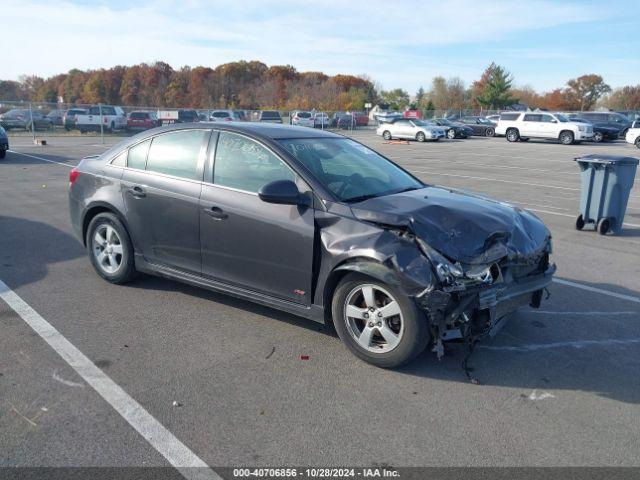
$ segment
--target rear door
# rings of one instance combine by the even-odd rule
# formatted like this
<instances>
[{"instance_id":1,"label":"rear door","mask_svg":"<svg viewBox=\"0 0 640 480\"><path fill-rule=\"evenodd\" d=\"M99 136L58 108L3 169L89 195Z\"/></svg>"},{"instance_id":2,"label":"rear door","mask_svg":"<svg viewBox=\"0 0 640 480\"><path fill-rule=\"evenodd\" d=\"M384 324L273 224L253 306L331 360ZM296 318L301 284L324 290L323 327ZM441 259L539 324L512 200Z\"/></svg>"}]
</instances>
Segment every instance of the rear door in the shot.
<instances>
[{"instance_id":1,"label":"rear door","mask_svg":"<svg viewBox=\"0 0 640 480\"><path fill-rule=\"evenodd\" d=\"M541 115L537 114L525 114L519 130L520 130L520 135L526 137L530 136L535 137L544 136L540 125L541 121Z\"/></svg>"},{"instance_id":2,"label":"rear door","mask_svg":"<svg viewBox=\"0 0 640 480\"><path fill-rule=\"evenodd\" d=\"M541 114L540 117L539 130L540 136L551 139L552 138L558 138L559 132L557 121L551 115L547 114Z\"/></svg>"},{"instance_id":3,"label":"rear door","mask_svg":"<svg viewBox=\"0 0 640 480\"><path fill-rule=\"evenodd\" d=\"M201 273L199 199L202 186L202 176L206 148L211 131L207 129L186 129L160 134L129 149L127 164L122 180L123 192L129 225L137 252L142 254L147 261L192 273Z\"/></svg>"},{"instance_id":4,"label":"rear door","mask_svg":"<svg viewBox=\"0 0 640 480\"><path fill-rule=\"evenodd\" d=\"M212 182L204 181L200 203L201 241L203 274L215 280L294 302L309 305L311 289L314 231L314 210L310 207L272 204L261 201L257 193L262 186L272 181L286 179L295 180L302 192L309 189L287 165L283 160L265 145L241 134L222 131L219 135L213 165L206 177L212 178Z\"/></svg>"},{"instance_id":5,"label":"rear door","mask_svg":"<svg viewBox=\"0 0 640 480\"><path fill-rule=\"evenodd\" d=\"M417 132L417 128L412 125L408 119L398 119L393 124L394 131L394 135L402 138L414 138Z\"/></svg>"}]
</instances>

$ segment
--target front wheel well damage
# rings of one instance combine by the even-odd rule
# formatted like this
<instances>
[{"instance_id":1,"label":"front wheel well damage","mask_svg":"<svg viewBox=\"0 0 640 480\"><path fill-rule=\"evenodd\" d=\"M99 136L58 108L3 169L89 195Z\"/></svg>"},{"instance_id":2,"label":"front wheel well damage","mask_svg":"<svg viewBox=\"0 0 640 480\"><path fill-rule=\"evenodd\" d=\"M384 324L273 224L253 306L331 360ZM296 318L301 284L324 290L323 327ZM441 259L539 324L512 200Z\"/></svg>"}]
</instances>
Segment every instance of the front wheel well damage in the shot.
<instances>
[{"instance_id":1,"label":"front wheel well damage","mask_svg":"<svg viewBox=\"0 0 640 480\"><path fill-rule=\"evenodd\" d=\"M355 272L394 286L398 286L399 282L396 275L390 268L379 262L370 258L356 257L347 260L335 267L329 275L325 284L323 296L323 303L325 315L325 321L327 324L332 323L331 308L331 304L334 293L343 278L350 273Z\"/></svg>"}]
</instances>

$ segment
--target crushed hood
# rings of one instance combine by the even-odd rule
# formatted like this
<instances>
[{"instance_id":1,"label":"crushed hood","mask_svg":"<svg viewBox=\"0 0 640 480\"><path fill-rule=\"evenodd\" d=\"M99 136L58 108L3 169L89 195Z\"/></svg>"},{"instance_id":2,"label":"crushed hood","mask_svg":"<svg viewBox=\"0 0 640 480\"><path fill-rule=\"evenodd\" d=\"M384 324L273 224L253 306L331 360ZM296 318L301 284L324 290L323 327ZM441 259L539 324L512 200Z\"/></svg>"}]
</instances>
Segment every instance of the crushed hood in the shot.
<instances>
[{"instance_id":1,"label":"crushed hood","mask_svg":"<svg viewBox=\"0 0 640 480\"><path fill-rule=\"evenodd\" d=\"M418 237L430 246L453 261L469 264L490 263L506 257L512 258L525 257L540 251L545 245L550 234L545 225L533 214L514 206L469 193L430 186L418 190L370 199L351 205L353 214L360 220L389 226L408 228Z\"/></svg>"}]
</instances>

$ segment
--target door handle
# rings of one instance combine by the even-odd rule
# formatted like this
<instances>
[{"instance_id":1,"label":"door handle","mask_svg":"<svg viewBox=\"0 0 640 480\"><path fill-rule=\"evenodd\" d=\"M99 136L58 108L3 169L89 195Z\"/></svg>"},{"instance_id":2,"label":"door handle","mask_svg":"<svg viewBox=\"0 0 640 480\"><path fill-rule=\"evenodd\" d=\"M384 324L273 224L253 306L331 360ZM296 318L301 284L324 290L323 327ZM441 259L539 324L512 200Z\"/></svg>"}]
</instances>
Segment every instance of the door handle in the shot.
<instances>
[{"instance_id":1,"label":"door handle","mask_svg":"<svg viewBox=\"0 0 640 480\"><path fill-rule=\"evenodd\" d=\"M146 197L146 193L142 188L138 186L134 186L134 187L128 189L129 193L133 196L137 198L141 198Z\"/></svg>"},{"instance_id":2,"label":"door handle","mask_svg":"<svg viewBox=\"0 0 640 480\"><path fill-rule=\"evenodd\" d=\"M221 208L217 207L213 207L209 208L205 208L203 209L205 213L209 215L212 219L217 220L223 220L228 218L228 216Z\"/></svg>"}]
</instances>

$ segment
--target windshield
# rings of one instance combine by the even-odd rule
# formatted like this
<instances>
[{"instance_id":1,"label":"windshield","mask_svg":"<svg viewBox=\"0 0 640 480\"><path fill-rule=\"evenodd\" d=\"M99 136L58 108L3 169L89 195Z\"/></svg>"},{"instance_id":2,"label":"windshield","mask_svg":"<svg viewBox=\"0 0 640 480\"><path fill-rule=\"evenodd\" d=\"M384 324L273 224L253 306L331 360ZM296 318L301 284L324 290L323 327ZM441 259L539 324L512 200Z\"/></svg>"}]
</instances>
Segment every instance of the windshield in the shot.
<instances>
[{"instance_id":1,"label":"windshield","mask_svg":"<svg viewBox=\"0 0 640 480\"><path fill-rule=\"evenodd\" d=\"M559 121L564 123L569 122L568 118L561 114L555 114L555 116Z\"/></svg>"},{"instance_id":2,"label":"windshield","mask_svg":"<svg viewBox=\"0 0 640 480\"><path fill-rule=\"evenodd\" d=\"M279 141L288 151L310 170L320 183L342 201L351 202L422 188L423 184L412 176L370 149L350 139L342 138L311 138L307 139L284 139Z\"/></svg>"},{"instance_id":3,"label":"windshield","mask_svg":"<svg viewBox=\"0 0 640 480\"><path fill-rule=\"evenodd\" d=\"M485 118L478 118L478 123L481 124L489 125L493 125L493 122Z\"/></svg>"},{"instance_id":4,"label":"windshield","mask_svg":"<svg viewBox=\"0 0 640 480\"><path fill-rule=\"evenodd\" d=\"M448 120L444 119L438 119L437 122L438 124L442 125L446 125L448 126L453 124Z\"/></svg>"}]
</instances>

